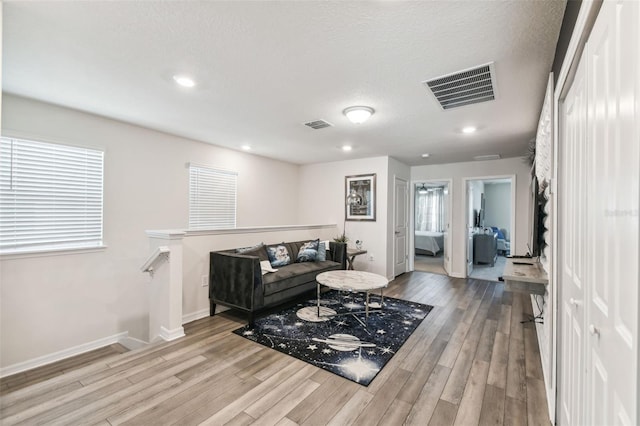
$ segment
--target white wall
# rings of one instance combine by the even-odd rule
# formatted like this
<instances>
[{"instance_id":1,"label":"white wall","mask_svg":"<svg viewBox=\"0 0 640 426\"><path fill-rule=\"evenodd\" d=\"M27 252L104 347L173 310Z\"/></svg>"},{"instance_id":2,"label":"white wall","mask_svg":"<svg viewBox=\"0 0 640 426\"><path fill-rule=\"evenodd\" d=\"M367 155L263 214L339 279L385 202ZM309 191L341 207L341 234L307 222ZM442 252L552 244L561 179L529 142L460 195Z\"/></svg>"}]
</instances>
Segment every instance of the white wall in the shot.
<instances>
[{"instance_id":1,"label":"white wall","mask_svg":"<svg viewBox=\"0 0 640 426\"><path fill-rule=\"evenodd\" d=\"M510 222L511 218L510 210L511 206L511 183L486 183L484 188L485 198L485 226L493 226L506 229L508 233L507 238L511 234L510 230L511 226Z\"/></svg>"},{"instance_id":2,"label":"white wall","mask_svg":"<svg viewBox=\"0 0 640 426\"><path fill-rule=\"evenodd\" d=\"M526 252L526 244L528 240L529 218L529 193L530 167L525 164L522 158L505 159L480 162L471 162L437 165L416 166L411 168L411 178L413 183L428 180L453 179L453 184L450 193L452 197L452 266L451 275L461 277L466 275L465 265L466 232L465 187L464 178L485 178L512 175L516 175L516 218L515 229L516 243L515 248L512 241L512 254L522 254Z\"/></svg>"},{"instance_id":3,"label":"white wall","mask_svg":"<svg viewBox=\"0 0 640 426\"><path fill-rule=\"evenodd\" d=\"M357 239L363 240L363 248L368 251L367 256L357 256L355 263L355 268L380 274L389 277L387 257L388 250L388 202L387 198L389 183L389 157L377 157L357 160L350 160L300 166L299 189L299 199L300 203L298 213L300 223L337 223L340 230L342 230L345 213L345 176L376 173L376 196L377 200L376 211L376 221L346 221L346 233L349 239L349 246L353 247ZM374 260L369 262L369 256L373 256Z\"/></svg>"},{"instance_id":4,"label":"white wall","mask_svg":"<svg viewBox=\"0 0 640 426\"><path fill-rule=\"evenodd\" d=\"M4 367L129 331L132 337L146 339L148 331L148 276L140 272L140 267L149 254L149 244L145 229L186 228L188 224L188 174L187 163L193 161L238 171L238 226L298 224L298 166L225 149L76 111L5 94L3 100L2 130L4 135L86 146L105 150L104 238L107 248L99 252L18 258L3 257L0 261L0 333L1 337L0 366ZM269 191L268 182L277 182L277 190Z\"/></svg>"}]
</instances>

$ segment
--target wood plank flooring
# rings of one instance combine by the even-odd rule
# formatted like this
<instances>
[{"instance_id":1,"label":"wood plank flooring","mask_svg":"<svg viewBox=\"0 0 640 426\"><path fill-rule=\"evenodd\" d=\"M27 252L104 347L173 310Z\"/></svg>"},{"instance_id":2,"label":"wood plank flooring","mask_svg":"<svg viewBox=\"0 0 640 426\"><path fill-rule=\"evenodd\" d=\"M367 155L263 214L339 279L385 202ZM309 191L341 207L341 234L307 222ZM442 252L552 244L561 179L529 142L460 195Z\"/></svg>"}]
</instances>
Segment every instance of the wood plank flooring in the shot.
<instances>
[{"instance_id":1,"label":"wood plank flooring","mask_svg":"<svg viewBox=\"0 0 640 426\"><path fill-rule=\"evenodd\" d=\"M0 383L0 423L4 425L22 424L179 425L402 425L517 425L549 425L537 338L533 324L519 323L532 310L528 296L504 291L503 283L458 279L422 272L407 273L393 281L384 295L433 305L434 309L367 388L230 333L245 323L243 318L230 312L186 324L184 338L127 352L119 346L114 346L3 379Z\"/></svg>"}]
</instances>

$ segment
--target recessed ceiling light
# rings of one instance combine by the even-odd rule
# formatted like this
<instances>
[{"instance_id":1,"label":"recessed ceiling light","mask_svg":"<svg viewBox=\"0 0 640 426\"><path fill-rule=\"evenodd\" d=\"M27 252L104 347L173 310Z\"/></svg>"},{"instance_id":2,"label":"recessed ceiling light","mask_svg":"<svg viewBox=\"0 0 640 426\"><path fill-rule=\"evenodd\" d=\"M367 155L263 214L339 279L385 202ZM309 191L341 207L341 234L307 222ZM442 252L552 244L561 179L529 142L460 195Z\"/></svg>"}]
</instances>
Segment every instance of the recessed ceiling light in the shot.
<instances>
[{"instance_id":1,"label":"recessed ceiling light","mask_svg":"<svg viewBox=\"0 0 640 426\"><path fill-rule=\"evenodd\" d=\"M466 134L470 134L476 132L477 128L473 126L469 126L462 128L462 132Z\"/></svg>"},{"instance_id":2,"label":"recessed ceiling light","mask_svg":"<svg viewBox=\"0 0 640 426\"><path fill-rule=\"evenodd\" d=\"M343 147L342 145L342 150L346 152L348 152L352 150L352 147L349 145L344 145Z\"/></svg>"},{"instance_id":3,"label":"recessed ceiling light","mask_svg":"<svg viewBox=\"0 0 640 426\"><path fill-rule=\"evenodd\" d=\"M373 108L365 106L352 106L343 110L343 114L354 124L359 124L363 123L368 120L371 116L375 112Z\"/></svg>"},{"instance_id":4,"label":"recessed ceiling light","mask_svg":"<svg viewBox=\"0 0 640 426\"><path fill-rule=\"evenodd\" d=\"M420 156L423 158L429 158L430 156L430 154L429 153L425 153Z\"/></svg>"},{"instance_id":5,"label":"recessed ceiling light","mask_svg":"<svg viewBox=\"0 0 640 426\"><path fill-rule=\"evenodd\" d=\"M175 82L181 86L185 87L190 88L195 86L195 81L191 78L187 76L183 75L174 75L173 78Z\"/></svg>"}]
</instances>

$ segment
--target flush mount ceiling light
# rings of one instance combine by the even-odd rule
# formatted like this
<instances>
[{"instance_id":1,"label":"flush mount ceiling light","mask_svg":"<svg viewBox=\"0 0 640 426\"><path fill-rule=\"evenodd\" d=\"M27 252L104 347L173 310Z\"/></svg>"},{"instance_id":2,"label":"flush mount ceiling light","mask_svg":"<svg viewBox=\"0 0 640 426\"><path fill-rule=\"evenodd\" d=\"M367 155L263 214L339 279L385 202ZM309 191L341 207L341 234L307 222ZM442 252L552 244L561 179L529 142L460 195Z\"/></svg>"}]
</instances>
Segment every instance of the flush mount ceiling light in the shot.
<instances>
[{"instance_id":1,"label":"flush mount ceiling light","mask_svg":"<svg viewBox=\"0 0 640 426\"><path fill-rule=\"evenodd\" d=\"M187 76L183 75L174 75L173 78L176 83L181 86L184 87L190 88L195 86L195 81L191 78Z\"/></svg>"},{"instance_id":2,"label":"flush mount ceiling light","mask_svg":"<svg viewBox=\"0 0 640 426\"><path fill-rule=\"evenodd\" d=\"M465 134L471 134L475 132L476 132L477 128L473 126L467 126L462 128L462 132Z\"/></svg>"},{"instance_id":3,"label":"flush mount ceiling light","mask_svg":"<svg viewBox=\"0 0 640 426\"><path fill-rule=\"evenodd\" d=\"M359 124L363 123L368 120L371 116L375 112L373 108L365 106L352 106L343 110L343 114L354 124Z\"/></svg>"},{"instance_id":4,"label":"flush mount ceiling light","mask_svg":"<svg viewBox=\"0 0 640 426\"><path fill-rule=\"evenodd\" d=\"M423 158L429 158L430 156L430 154L429 153L425 153L420 156Z\"/></svg>"},{"instance_id":5,"label":"flush mount ceiling light","mask_svg":"<svg viewBox=\"0 0 640 426\"><path fill-rule=\"evenodd\" d=\"M352 150L352 147L349 145L344 145L343 147L342 145L342 150L346 152L348 152Z\"/></svg>"},{"instance_id":6,"label":"flush mount ceiling light","mask_svg":"<svg viewBox=\"0 0 640 426\"><path fill-rule=\"evenodd\" d=\"M250 145L244 145L240 147L242 148L241 149L245 151L250 151L252 149Z\"/></svg>"}]
</instances>

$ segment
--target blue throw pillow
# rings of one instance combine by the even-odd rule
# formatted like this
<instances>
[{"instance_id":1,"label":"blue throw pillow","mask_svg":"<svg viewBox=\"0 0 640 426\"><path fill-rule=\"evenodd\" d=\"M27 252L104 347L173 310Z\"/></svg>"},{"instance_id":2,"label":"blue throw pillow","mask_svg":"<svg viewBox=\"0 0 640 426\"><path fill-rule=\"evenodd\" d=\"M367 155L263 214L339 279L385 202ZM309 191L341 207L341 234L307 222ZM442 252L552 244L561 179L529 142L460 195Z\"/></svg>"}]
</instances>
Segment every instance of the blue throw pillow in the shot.
<instances>
[{"instance_id":1,"label":"blue throw pillow","mask_svg":"<svg viewBox=\"0 0 640 426\"><path fill-rule=\"evenodd\" d=\"M267 252L271 266L275 268L287 265L291 263L290 256L286 247L284 244L278 244L280 245L267 246Z\"/></svg>"},{"instance_id":2,"label":"blue throw pillow","mask_svg":"<svg viewBox=\"0 0 640 426\"><path fill-rule=\"evenodd\" d=\"M498 239L505 239L505 237L501 230L499 228L495 227L491 227L492 231L497 234Z\"/></svg>"},{"instance_id":3,"label":"blue throw pillow","mask_svg":"<svg viewBox=\"0 0 640 426\"><path fill-rule=\"evenodd\" d=\"M248 247L238 248L236 249L236 253L242 254L246 252L250 252L260 248L265 244L261 242L253 246Z\"/></svg>"},{"instance_id":4,"label":"blue throw pillow","mask_svg":"<svg viewBox=\"0 0 640 426\"><path fill-rule=\"evenodd\" d=\"M305 243L300 247L296 261L296 262L300 263L305 262L314 262L318 255L319 240L310 241Z\"/></svg>"},{"instance_id":5,"label":"blue throw pillow","mask_svg":"<svg viewBox=\"0 0 640 426\"><path fill-rule=\"evenodd\" d=\"M324 241L323 242L319 242L316 260L317 262L326 261L326 245Z\"/></svg>"}]
</instances>

